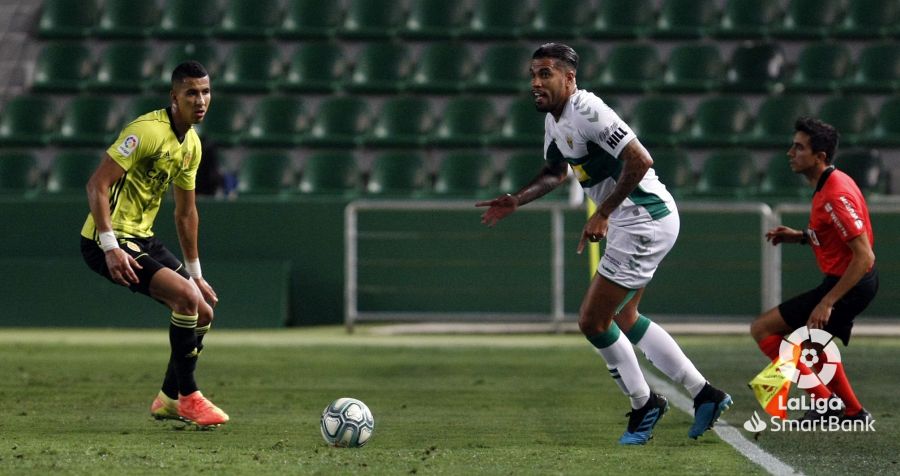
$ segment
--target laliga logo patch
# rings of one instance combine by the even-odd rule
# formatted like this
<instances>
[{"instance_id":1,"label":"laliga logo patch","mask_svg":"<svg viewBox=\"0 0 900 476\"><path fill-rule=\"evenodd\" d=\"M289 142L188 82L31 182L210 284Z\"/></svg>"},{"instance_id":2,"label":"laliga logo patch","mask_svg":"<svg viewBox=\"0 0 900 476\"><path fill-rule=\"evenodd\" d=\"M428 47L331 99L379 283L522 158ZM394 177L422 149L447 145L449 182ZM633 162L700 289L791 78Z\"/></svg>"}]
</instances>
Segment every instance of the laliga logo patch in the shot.
<instances>
[{"instance_id":1,"label":"laliga logo patch","mask_svg":"<svg viewBox=\"0 0 900 476\"><path fill-rule=\"evenodd\" d=\"M830 333L820 329L810 329L804 326L799 328L782 341L779 350L779 357L786 363L780 367L782 374L803 389L815 388L820 382L826 386L833 378L837 369L837 363L841 362L840 353ZM802 376L793 364L796 355L800 355L798 360L815 373L814 366L821 363L821 367L817 374L813 373Z\"/></svg>"},{"instance_id":2,"label":"laliga logo patch","mask_svg":"<svg viewBox=\"0 0 900 476\"><path fill-rule=\"evenodd\" d=\"M127 157L131 155L137 147L139 143L139 138L135 135L128 135L123 141L117 148L117 151L124 156Z\"/></svg>"}]
</instances>

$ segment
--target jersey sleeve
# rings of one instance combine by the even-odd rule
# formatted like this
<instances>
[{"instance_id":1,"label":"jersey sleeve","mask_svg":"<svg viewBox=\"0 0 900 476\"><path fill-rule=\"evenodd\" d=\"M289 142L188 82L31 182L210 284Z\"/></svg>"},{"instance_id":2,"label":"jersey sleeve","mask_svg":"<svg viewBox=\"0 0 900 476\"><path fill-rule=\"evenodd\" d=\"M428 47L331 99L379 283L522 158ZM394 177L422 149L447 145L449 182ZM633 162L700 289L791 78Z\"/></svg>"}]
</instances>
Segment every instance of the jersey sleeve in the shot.
<instances>
[{"instance_id":1,"label":"jersey sleeve","mask_svg":"<svg viewBox=\"0 0 900 476\"><path fill-rule=\"evenodd\" d=\"M126 171L130 170L137 161L141 158L155 155L158 151L160 144L156 135L147 125L148 121L134 121L128 125L123 129L114 143L107 149L106 153L118 164Z\"/></svg>"},{"instance_id":2,"label":"jersey sleeve","mask_svg":"<svg viewBox=\"0 0 900 476\"><path fill-rule=\"evenodd\" d=\"M190 156L185 158L187 165L174 179L174 184L183 190L194 190L196 187L196 179L197 173L201 159L202 151L199 139L195 136L192 142L193 145L191 149Z\"/></svg>"},{"instance_id":3,"label":"jersey sleeve","mask_svg":"<svg viewBox=\"0 0 900 476\"><path fill-rule=\"evenodd\" d=\"M591 95L582 95L573 102L577 118L578 128L584 139L595 143L612 156L617 158L627 144L636 137L631 128L607 105L598 97Z\"/></svg>"},{"instance_id":4,"label":"jersey sleeve","mask_svg":"<svg viewBox=\"0 0 900 476\"><path fill-rule=\"evenodd\" d=\"M836 193L829 196L823 207L825 212L829 215L831 222L845 242L849 241L864 233L867 228L863 215L858 212L862 209L851 194Z\"/></svg>"}]
</instances>

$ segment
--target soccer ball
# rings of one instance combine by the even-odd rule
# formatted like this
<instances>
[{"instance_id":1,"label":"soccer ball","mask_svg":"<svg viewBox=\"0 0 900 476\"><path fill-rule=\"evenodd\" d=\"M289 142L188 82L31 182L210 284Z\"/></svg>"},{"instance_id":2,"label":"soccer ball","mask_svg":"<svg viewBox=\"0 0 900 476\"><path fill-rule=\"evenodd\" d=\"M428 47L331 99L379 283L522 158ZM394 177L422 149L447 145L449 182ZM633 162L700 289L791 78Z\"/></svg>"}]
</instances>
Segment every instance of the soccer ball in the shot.
<instances>
[{"instance_id":1,"label":"soccer ball","mask_svg":"<svg viewBox=\"0 0 900 476\"><path fill-rule=\"evenodd\" d=\"M322 412L320 428L322 436L328 444L337 447L360 447L366 444L374 431L374 418L368 407L361 400L343 397L334 401Z\"/></svg>"}]
</instances>

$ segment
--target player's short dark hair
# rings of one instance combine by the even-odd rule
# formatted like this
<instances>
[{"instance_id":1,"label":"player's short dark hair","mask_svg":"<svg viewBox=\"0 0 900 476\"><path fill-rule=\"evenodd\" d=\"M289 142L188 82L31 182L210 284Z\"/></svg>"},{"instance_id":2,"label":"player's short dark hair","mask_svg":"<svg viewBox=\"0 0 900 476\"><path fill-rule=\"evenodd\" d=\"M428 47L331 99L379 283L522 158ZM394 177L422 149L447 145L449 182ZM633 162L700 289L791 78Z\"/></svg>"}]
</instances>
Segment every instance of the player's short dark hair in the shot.
<instances>
[{"instance_id":1,"label":"player's short dark hair","mask_svg":"<svg viewBox=\"0 0 900 476\"><path fill-rule=\"evenodd\" d=\"M208 76L208 72L201 63L191 60L180 63L173 71L171 77L171 81L173 85L179 83L186 78L202 78Z\"/></svg>"},{"instance_id":2,"label":"player's short dark hair","mask_svg":"<svg viewBox=\"0 0 900 476\"><path fill-rule=\"evenodd\" d=\"M573 48L567 45L559 43L547 43L540 46L533 54L532 59L552 58L574 71L577 71L579 57Z\"/></svg>"},{"instance_id":3,"label":"player's short dark hair","mask_svg":"<svg viewBox=\"0 0 900 476\"><path fill-rule=\"evenodd\" d=\"M814 118L805 116L797 119L794 126L795 131L804 133L808 135L810 139L810 145L813 153L824 152L826 156L825 160L826 164L831 164L839 142L839 134L835 128L831 125Z\"/></svg>"}]
</instances>

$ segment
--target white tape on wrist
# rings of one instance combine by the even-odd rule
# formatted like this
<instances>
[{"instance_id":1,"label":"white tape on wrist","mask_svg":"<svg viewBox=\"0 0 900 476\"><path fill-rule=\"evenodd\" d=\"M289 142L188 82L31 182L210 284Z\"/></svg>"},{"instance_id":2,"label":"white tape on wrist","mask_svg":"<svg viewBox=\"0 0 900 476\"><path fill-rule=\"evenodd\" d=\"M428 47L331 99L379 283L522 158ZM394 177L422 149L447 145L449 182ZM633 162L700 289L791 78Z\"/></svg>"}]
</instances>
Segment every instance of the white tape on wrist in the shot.
<instances>
[{"instance_id":1,"label":"white tape on wrist","mask_svg":"<svg viewBox=\"0 0 900 476\"><path fill-rule=\"evenodd\" d=\"M115 249L119 248L119 243L113 231L109 231L99 233L100 248L105 252Z\"/></svg>"},{"instance_id":2,"label":"white tape on wrist","mask_svg":"<svg viewBox=\"0 0 900 476\"><path fill-rule=\"evenodd\" d=\"M195 260L189 260L185 262L185 268L189 275L194 278L202 278L202 272L200 263L199 258Z\"/></svg>"}]
</instances>

